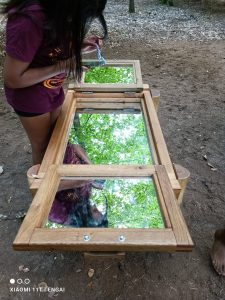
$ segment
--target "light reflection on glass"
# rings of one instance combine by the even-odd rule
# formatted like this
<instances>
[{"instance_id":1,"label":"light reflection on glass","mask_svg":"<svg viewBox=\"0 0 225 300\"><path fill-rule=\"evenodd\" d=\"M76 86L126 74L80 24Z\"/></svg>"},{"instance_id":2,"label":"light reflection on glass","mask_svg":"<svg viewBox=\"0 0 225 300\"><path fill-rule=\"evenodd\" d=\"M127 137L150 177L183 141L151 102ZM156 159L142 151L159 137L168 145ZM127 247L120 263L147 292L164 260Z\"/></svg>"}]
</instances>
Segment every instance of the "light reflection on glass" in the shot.
<instances>
[{"instance_id":1,"label":"light reflection on glass","mask_svg":"<svg viewBox=\"0 0 225 300\"><path fill-rule=\"evenodd\" d=\"M69 140L69 144L77 144L81 146L92 164L152 164L152 158L146 134L143 118L141 113L133 114L116 114L112 113L108 114L99 114L95 113L91 114L80 113L76 113L73 126L70 133Z\"/></svg>"},{"instance_id":2,"label":"light reflection on glass","mask_svg":"<svg viewBox=\"0 0 225 300\"><path fill-rule=\"evenodd\" d=\"M72 227L88 227L133 228L164 228L164 225L159 206L154 184L151 179L144 179L98 179L86 182L81 184L77 181L70 181L70 183L76 186L74 189L64 190L57 193L49 215L49 220L45 226L49 228ZM61 181L66 187L66 181Z\"/></svg>"},{"instance_id":3,"label":"light reflection on glass","mask_svg":"<svg viewBox=\"0 0 225 300\"><path fill-rule=\"evenodd\" d=\"M134 71L133 67L129 67L121 66L123 67L113 66L103 66L99 67L95 67L91 68L87 71L85 73L84 83L101 84L119 84L117 83L131 84L136 82L134 75Z\"/></svg>"}]
</instances>

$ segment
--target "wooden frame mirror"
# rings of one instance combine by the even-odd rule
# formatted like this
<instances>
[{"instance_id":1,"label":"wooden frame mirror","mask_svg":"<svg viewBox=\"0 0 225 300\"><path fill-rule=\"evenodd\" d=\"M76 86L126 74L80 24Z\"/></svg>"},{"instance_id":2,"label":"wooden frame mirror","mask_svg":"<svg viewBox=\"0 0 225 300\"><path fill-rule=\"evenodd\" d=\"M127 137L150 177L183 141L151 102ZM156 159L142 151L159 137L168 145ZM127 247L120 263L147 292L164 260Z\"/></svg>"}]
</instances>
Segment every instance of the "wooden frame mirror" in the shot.
<instances>
[{"instance_id":1,"label":"wooden frame mirror","mask_svg":"<svg viewBox=\"0 0 225 300\"><path fill-rule=\"evenodd\" d=\"M85 94L68 90L62 113L61 114L57 122L38 174L37 178L41 179L52 164L62 164L64 159L66 149L69 139L72 127L74 123L74 118L75 114L80 112L89 115L94 114L105 115L113 113L117 120L120 113L123 118L126 114L132 116L140 116L140 120L143 120L143 129L143 139L146 134L146 144L144 150L146 154L147 148L148 148L151 155L151 164L160 165L164 165L168 174L172 187L177 195L180 193L181 188L176 176L167 148L151 96L149 91L144 91L141 93L130 94L118 93L99 93ZM31 185L31 190L36 191L39 181L37 181ZM150 163L148 160L143 162L143 164ZM138 161L134 164L141 164ZM104 165L109 162L103 162Z\"/></svg>"},{"instance_id":2,"label":"wooden frame mirror","mask_svg":"<svg viewBox=\"0 0 225 300\"><path fill-rule=\"evenodd\" d=\"M144 165L126 166L106 165L102 166L96 165L63 165L59 166L53 165L48 170L44 179L41 183L13 244L14 250L63 250L86 251L163 251L171 252L178 251L191 251L193 247L193 243L191 239L186 225L176 199L165 167L163 166ZM88 226L85 228L63 227L65 228L46 228L46 223L54 200L58 191L63 188L63 184L77 184L77 182L85 181L92 184L94 181L99 179L106 181L119 180L125 182L128 180L135 180L135 184L144 183L148 193L143 197L147 199L144 205L144 209L147 210L146 203L150 203L152 199L148 194L152 194L157 200L162 218L162 224L161 228L151 228L152 226L141 225L143 220L136 226L126 224L120 228L116 225L99 228ZM123 198L125 202L121 201L121 206L129 200L136 201L140 200L136 194L132 194L133 197ZM114 184L114 196L118 196L120 192L118 182L116 188ZM148 214L146 214L147 224L152 223ZM154 192L148 192L148 186L154 187ZM111 188L105 186L102 188L107 192ZM108 216L109 219L107 224L114 221ZM133 207L133 202L129 205ZM112 188L110 192L112 195Z\"/></svg>"},{"instance_id":3,"label":"wooden frame mirror","mask_svg":"<svg viewBox=\"0 0 225 300\"><path fill-rule=\"evenodd\" d=\"M77 91L108 92L115 92L115 91L119 92L130 91L139 91L143 90L143 84L142 80L140 64L139 60L107 60L105 65L97 67L91 67L88 70L84 71L81 83L80 84L74 83L69 83L69 89L74 89ZM83 64L87 66L97 63L97 60L84 60Z\"/></svg>"}]
</instances>

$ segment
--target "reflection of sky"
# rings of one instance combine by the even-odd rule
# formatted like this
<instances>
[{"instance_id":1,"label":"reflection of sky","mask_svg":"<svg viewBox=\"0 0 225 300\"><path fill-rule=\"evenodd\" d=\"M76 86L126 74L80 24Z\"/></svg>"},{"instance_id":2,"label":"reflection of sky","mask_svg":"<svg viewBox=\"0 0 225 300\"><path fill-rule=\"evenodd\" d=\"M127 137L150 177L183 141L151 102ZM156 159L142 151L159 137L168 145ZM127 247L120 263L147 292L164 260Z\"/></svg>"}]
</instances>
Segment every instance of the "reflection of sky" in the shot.
<instances>
[{"instance_id":1,"label":"reflection of sky","mask_svg":"<svg viewBox=\"0 0 225 300\"><path fill-rule=\"evenodd\" d=\"M106 212L106 198L108 203L108 212L109 227L128 228L149 228L154 227L159 228L163 228L163 222L155 190L154 185L151 179L140 179L124 179L106 180L102 191L93 189L92 193L91 202L96 205L99 210L104 213Z\"/></svg>"},{"instance_id":2,"label":"reflection of sky","mask_svg":"<svg viewBox=\"0 0 225 300\"><path fill-rule=\"evenodd\" d=\"M80 121L73 125L77 126L71 133L69 139L71 143L78 143L85 149L88 156L93 164L151 164L152 162L151 151L150 151L145 129L142 113L136 114L112 114L84 114L80 113L75 116Z\"/></svg>"}]
</instances>

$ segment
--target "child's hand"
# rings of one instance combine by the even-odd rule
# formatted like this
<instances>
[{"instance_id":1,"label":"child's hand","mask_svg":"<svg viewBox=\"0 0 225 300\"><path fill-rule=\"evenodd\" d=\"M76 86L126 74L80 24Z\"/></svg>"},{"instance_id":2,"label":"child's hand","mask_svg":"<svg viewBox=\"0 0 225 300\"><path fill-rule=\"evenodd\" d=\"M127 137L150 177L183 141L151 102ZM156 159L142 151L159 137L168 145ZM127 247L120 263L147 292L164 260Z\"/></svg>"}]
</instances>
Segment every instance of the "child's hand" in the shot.
<instances>
[{"instance_id":1,"label":"child's hand","mask_svg":"<svg viewBox=\"0 0 225 300\"><path fill-rule=\"evenodd\" d=\"M86 38L83 43L82 48L82 52L85 53L90 53L96 51L98 45L101 48L103 44L103 39L97 36L92 36L87 38Z\"/></svg>"}]
</instances>

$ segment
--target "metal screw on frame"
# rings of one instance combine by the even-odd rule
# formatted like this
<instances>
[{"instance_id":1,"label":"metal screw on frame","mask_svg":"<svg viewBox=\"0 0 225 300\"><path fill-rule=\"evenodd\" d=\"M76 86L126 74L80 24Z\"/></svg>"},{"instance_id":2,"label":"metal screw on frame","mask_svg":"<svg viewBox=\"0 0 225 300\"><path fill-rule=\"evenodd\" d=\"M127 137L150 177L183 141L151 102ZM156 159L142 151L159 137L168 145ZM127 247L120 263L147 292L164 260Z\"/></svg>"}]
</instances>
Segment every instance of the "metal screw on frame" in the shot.
<instances>
[{"instance_id":1,"label":"metal screw on frame","mask_svg":"<svg viewBox=\"0 0 225 300\"><path fill-rule=\"evenodd\" d=\"M124 242L126 238L124 237L126 236L120 235L119 237L119 241Z\"/></svg>"},{"instance_id":2,"label":"metal screw on frame","mask_svg":"<svg viewBox=\"0 0 225 300\"><path fill-rule=\"evenodd\" d=\"M84 241L89 241L90 239L89 235L84 235L83 237Z\"/></svg>"}]
</instances>

